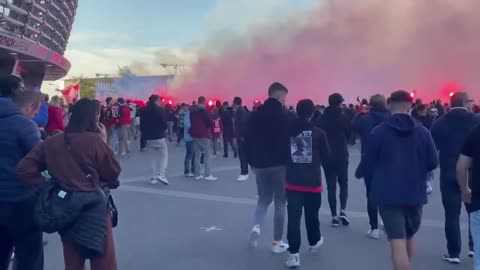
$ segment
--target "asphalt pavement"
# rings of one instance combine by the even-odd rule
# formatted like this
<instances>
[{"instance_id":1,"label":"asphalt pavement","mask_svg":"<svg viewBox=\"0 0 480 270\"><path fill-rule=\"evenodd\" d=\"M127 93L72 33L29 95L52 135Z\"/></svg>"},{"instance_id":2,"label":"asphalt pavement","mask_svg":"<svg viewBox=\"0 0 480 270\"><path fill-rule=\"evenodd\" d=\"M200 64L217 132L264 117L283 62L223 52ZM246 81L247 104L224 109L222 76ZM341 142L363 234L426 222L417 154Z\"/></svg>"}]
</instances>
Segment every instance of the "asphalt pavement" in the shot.
<instances>
[{"instance_id":1,"label":"asphalt pavement","mask_svg":"<svg viewBox=\"0 0 480 270\"><path fill-rule=\"evenodd\" d=\"M240 171L238 159L215 158L213 162L213 172L219 179L215 182L199 181L183 177L183 169L184 147L169 143L169 164L168 169L169 187L162 184L151 185L149 181L151 162L148 157L136 150L130 159L122 160L121 188L113 192L120 215L119 225L114 231L118 268L122 270L241 270L254 269L271 270L283 269L287 254L272 254L270 249L273 235L272 215L273 209L270 209L259 245L256 249L250 248L247 240L252 224L253 214L256 203L256 188L254 175L250 173L250 180L242 183L235 181ZM352 223L349 227L331 228L326 192L323 200L320 216L322 233L326 242L318 254L308 254L305 240L301 248L302 269L369 270L373 269L384 270L392 269L389 256L389 247L384 234L380 240L373 240L366 237L369 226L366 210L365 188L363 182L354 178L354 171L359 162L360 156L358 147L351 147L350 152L350 168L348 212ZM462 216L462 231L465 247L462 252L462 265L448 265L440 259L445 252L446 246L443 230L443 210L439 192L437 171L433 194L430 198L430 203L425 207L422 227L416 238L417 249L412 269L417 270L463 270L472 269L472 260L467 257L466 236L466 216ZM61 243L57 235L48 235L49 243L45 250L45 270L64 270ZM305 231L302 227L302 240L306 239Z\"/></svg>"}]
</instances>

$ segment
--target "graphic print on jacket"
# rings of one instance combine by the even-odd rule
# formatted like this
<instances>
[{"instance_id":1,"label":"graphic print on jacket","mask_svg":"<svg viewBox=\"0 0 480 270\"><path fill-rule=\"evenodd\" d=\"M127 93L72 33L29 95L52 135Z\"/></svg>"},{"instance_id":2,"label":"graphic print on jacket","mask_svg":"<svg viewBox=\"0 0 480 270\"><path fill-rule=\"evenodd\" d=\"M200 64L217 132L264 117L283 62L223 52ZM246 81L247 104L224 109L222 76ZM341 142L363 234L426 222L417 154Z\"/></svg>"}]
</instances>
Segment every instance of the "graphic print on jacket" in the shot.
<instances>
[{"instance_id":1,"label":"graphic print on jacket","mask_svg":"<svg viewBox=\"0 0 480 270\"><path fill-rule=\"evenodd\" d=\"M308 130L300 133L297 137L291 138L291 147L290 145L292 162L298 164L311 164L313 160L312 137L312 130Z\"/></svg>"}]
</instances>

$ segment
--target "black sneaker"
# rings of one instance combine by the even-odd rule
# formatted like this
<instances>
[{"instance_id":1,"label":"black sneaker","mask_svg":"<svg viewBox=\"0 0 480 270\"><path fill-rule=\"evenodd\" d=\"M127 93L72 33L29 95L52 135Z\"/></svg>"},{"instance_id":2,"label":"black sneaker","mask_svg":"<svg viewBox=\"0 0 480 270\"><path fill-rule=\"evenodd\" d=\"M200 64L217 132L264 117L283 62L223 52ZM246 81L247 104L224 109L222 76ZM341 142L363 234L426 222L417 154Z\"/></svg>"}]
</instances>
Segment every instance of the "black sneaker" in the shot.
<instances>
[{"instance_id":1,"label":"black sneaker","mask_svg":"<svg viewBox=\"0 0 480 270\"><path fill-rule=\"evenodd\" d=\"M340 220L343 226L347 226L351 223L350 222L346 214L344 214L346 213L342 211L340 214Z\"/></svg>"},{"instance_id":2,"label":"black sneaker","mask_svg":"<svg viewBox=\"0 0 480 270\"><path fill-rule=\"evenodd\" d=\"M223 158L228 158L228 155L224 154L226 155L223 155Z\"/></svg>"},{"instance_id":3,"label":"black sneaker","mask_svg":"<svg viewBox=\"0 0 480 270\"><path fill-rule=\"evenodd\" d=\"M444 255L443 258L443 260L451 264L460 264L460 259L457 257L452 257L449 255Z\"/></svg>"},{"instance_id":4,"label":"black sneaker","mask_svg":"<svg viewBox=\"0 0 480 270\"><path fill-rule=\"evenodd\" d=\"M340 222L338 218L339 217L333 217L332 220L331 226L337 228L335 227L339 227L340 226Z\"/></svg>"}]
</instances>

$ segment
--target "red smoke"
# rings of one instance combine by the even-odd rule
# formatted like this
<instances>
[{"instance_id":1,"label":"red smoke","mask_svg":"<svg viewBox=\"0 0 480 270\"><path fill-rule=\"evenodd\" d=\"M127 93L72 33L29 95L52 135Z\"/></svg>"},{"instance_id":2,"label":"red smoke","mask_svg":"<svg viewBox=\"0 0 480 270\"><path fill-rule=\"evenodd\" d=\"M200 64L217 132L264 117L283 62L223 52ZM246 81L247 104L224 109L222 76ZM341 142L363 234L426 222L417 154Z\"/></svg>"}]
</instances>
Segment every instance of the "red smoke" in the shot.
<instances>
[{"instance_id":1,"label":"red smoke","mask_svg":"<svg viewBox=\"0 0 480 270\"><path fill-rule=\"evenodd\" d=\"M186 76L174 94L187 100L199 95L218 97L231 101L234 96L240 96L250 103L266 95L266 90L271 82L280 81L290 89L289 101L294 102L300 98L308 97L319 103L326 103L327 96L334 91L342 93L348 101L354 101L357 96L366 97L374 93L388 94L394 90L401 89L415 91L416 96L429 101L438 98L447 99L450 92L465 89L476 98L480 98L480 77L478 73L480 61L480 0L398 0L394 1L376 0L351 1L347 0L331 0L329 4L324 4L300 17L291 18L250 35L249 39L230 42L223 50L211 55L202 55L190 75Z\"/></svg>"}]
</instances>

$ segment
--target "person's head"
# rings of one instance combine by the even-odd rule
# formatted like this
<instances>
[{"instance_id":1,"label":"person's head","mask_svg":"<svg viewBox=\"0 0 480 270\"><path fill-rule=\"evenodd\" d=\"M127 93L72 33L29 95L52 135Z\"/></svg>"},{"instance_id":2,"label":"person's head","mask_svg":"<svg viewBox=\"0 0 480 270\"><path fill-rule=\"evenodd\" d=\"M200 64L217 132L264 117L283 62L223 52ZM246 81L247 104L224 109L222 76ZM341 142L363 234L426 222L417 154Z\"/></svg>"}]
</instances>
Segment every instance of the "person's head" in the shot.
<instances>
[{"instance_id":1,"label":"person's head","mask_svg":"<svg viewBox=\"0 0 480 270\"><path fill-rule=\"evenodd\" d=\"M346 104L342 104L342 106L340 106L344 109L347 109L347 105Z\"/></svg>"},{"instance_id":2,"label":"person's head","mask_svg":"<svg viewBox=\"0 0 480 270\"><path fill-rule=\"evenodd\" d=\"M223 106L224 108L229 107L229 104L226 100L224 103L223 101Z\"/></svg>"},{"instance_id":3,"label":"person's head","mask_svg":"<svg viewBox=\"0 0 480 270\"><path fill-rule=\"evenodd\" d=\"M106 103L107 105L111 105L111 104L113 100L113 98L111 97L107 97L106 99Z\"/></svg>"},{"instance_id":4,"label":"person's head","mask_svg":"<svg viewBox=\"0 0 480 270\"><path fill-rule=\"evenodd\" d=\"M328 100L329 104L329 106L334 107L340 107L344 100L341 94L337 93L333 93L335 94L330 95Z\"/></svg>"},{"instance_id":5,"label":"person's head","mask_svg":"<svg viewBox=\"0 0 480 270\"><path fill-rule=\"evenodd\" d=\"M372 110L386 110L387 100L384 96L380 94L377 94L372 96L371 95L369 103Z\"/></svg>"},{"instance_id":6,"label":"person's head","mask_svg":"<svg viewBox=\"0 0 480 270\"><path fill-rule=\"evenodd\" d=\"M217 116L219 111L220 110L216 107L214 107L211 112L213 116Z\"/></svg>"},{"instance_id":7,"label":"person's head","mask_svg":"<svg viewBox=\"0 0 480 270\"><path fill-rule=\"evenodd\" d=\"M218 109L222 108L222 102L220 100L216 100L215 105L215 107L220 108Z\"/></svg>"},{"instance_id":8,"label":"person's head","mask_svg":"<svg viewBox=\"0 0 480 270\"><path fill-rule=\"evenodd\" d=\"M98 128L98 119L100 107L97 102L91 99L87 98L82 98L73 105L71 109L71 116L68 124L64 131L67 133L72 133L93 132L97 132Z\"/></svg>"},{"instance_id":9,"label":"person's head","mask_svg":"<svg viewBox=\"0 0 480 270\"><path fill-rule=\"evenodd\" d=\"M466 92L455 92L451 97L450 103L451 101L451 107L453 108L464 107L462 108L472 109L473 107L473 101Z\"/></svg>"},{"instance_id":10,"label":"person's head","mask_svg":"<svg viewBox=\"0 0 480 270\"><path fill-rule=\"evenodd\" d=\"M312 116L314 112L315 108L315 106L312 100L308 99L303 99L298 102L296 107L297 115L300 119L305 120L309 120Z\"/></svg>"},{"instance_id":11,"label":"person's head","mask_svg":"<svg viewBox=\"0 0 480 270\"><path fill-rule=\"evenodd\" d=\"M197 101L198 105L198 106L202 107L206 107L206 98L204 96L200 96Z\"/></svg>"},{"instance_id":12,"label":"person's head","mask_svg":"<svg viewBox=\"0 0 480 270\"><path fill-rule=\"evenodd\" d=\"M61 99L60 97L55 95L55 96L52 97L49 103L49 105L56 107L60 107L61 105Z\"/></svg>"},{"instance_id":13,"label":"person's head","mask_svg":"<svg viewBox=\"0 0 480 270\"><path fill-rule=\"evenodd\" d=\"M154 94L149 97L149 103L152 105L161 106L162 104L162 102L160 96Z\"/></svg>"},{"instance_id":14,"label":"person's head","mask_svg":"<svg viewBox=\"0 0 480 270\"><path fill-rule=\"evenodd\" d=\"M242 100L240 97L235 97L233 101L233 106L235 109L242 106L243 101Z\"/></svg>"},{"instance_id":15,"label":"person's head","mask_svg":"<svg viewBox=\"0 0 480 270\"><path fill-rule=\"evenodd\" d=\"M442 101L439 99L438 99L435 101L435 105L440 105L441 106L442 105Z\"/></svg>"},{"instance_id":16,"label":"person's head","mask_svg":"<svg viewBox=\"0 0 480 270\"><path fill-rule=\"evenodd\" d=\"M197 104L197 102L196 101L192 101L192 106L196 106Z\"/></svg>"},{"instance_id":17,"label":"person's head","mask_svg":"<svg viewBox=\"0 0 480 270\"><path fill-rule=\"evenodd\" d=\"M367 105L368 107L369 103L368 105L368 100L366 99L362 99L361 104L362 105Z\"/></svg>"},{"instance_id":18,"label":"person's head","mask_svg":"<svg viewBox=\"0 0 480 270\"><path fill-rule=\"evenodd\" d=\"M21 91L21 79L15 76L9 75L10 76L6 76L0 77L0 97L13 97L15 93Z\"/></svg>"},{"instance_id":19,"label":"person's head","mask_svg":"<svg viewBox=\"0 0 480 270\"><path fill-rule=\"evenodd\" d=\"M38 114L41 104L43 101L43 97L42 93L35 91L19 91L21 92L16 92L14 96L12 98L13 102L19 107L23 114L29 118L33 118Z\"/></svg>"},{"instance_id":20,"label":"person's head","mask_svg":"<svg viewBox=\"0 0 480 270\"><path fill-rule=\"evenodd\" d=\"M423 104L422 100L418 98L415 100L415 105L418 106Z\"/></svg>"},{"instance_id":21,"label":"person's head","mask_svg":"<svg viewBox=\"0 0 480 270\"><path fill-rule=\"evenodd\" d=\"M132 100L128 100L125 102L129 105L133 104L132 103Z\"/></svg>"},{"instance_id":22,"label":"person's head","mask_svg":"<svg viewBox=\"0 0 480 270\"><path fill-rule=\"evenodd\" d=\"M435 108L431 108L429 111L429 114L430 116L435 118L438 117L439 113L438 114L438 109L434 107Z\"/></svg>"},{"instance_id":23,"label":"person's head","mask_svg":"<svg viewBox=\"0 0 480 270\"><path fill-rule=\"evenodd\" d=\"M349 104L348 107L350 109L354 109L354 105L353 104Z\"/></svg>"},{"instance_id":24,"label":"person's head","mask_svg":"<svg viewBox=\"0 0 480 270\"><path fill-rule=\"evenodd\" d=\"M427 105L423 104L418 104L416 108L417 108L417 114L421 116L427 116L428 110L428 109Z\"/></svg>"},{"instance_id":25,"label":"person's head","mask_svg":"<svg viewBox=\"0 0 480 270\"><path fill-rule=\"evenodd\" d=\"M125 104L125 100L122 98L118 98L117 100L118 104L122 105Z\"/></svg>"},{"instance_id":26,"label":"person's head","mask_svg":"<svg viewBox=\"0 0 480 270\"><path fill-rule=\"evenodd\" d=\"M320 111L322 114L325 110L327 108L323 105L321 105L320 107Z\"/></svg>"},{"instance_id":27,"label":"person's head","mask_svg":"<svg viewBox=\"0 0 480 270\"><path fill-rule=\"evenodd\" d=\"M394 92L393 92L390 97L390 109L392 114L399 114L401 113L408 114L410 110L413 99L410 94L407 91L403 90L399 90Z\"/></svg>"},{"instance_id":28,"label":"person's head","mask_svg":"<svg viewBox=\"0 0 480 270\"><path fill-rule=\"evenodd\" d=\"M282 84L278 82L275 82L271 84L268 90L268 94L269 98L272 98L277 100L283 105L285 104L287 93L288 95L288 89Z\"/></svg>"}]
</instances>

